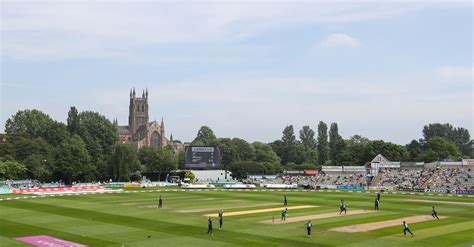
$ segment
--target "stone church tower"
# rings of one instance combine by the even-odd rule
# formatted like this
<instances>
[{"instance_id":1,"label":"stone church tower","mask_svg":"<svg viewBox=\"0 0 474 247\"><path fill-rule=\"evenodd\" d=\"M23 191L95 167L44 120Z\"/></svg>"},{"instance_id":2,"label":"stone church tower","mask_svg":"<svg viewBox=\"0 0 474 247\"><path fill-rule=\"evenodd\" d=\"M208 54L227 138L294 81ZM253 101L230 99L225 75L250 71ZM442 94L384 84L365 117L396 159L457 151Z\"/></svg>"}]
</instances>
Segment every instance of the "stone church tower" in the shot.
<instances>
[{"instance_id":1,"label":"stone church tower","mask_svg":"<svg viewBox=\"0 0 474 247\"><path fill-rule=\"evenodd\" d=\"M119 126L115 120L114 123L118 129L120 141L123 143L129 143L133 144L138 148L145 146L152 146L163 147L169 145L175 150L183 148L182 144L174 142L165 137L165 125L162 117L160 124L156 121L149 122L149 117L148 90L143 90L141 97L138 97L134 88L130 90L129 113L128 126Z\"/></svg>"},{"instance_id":2,"label":"stone church tower","mask_svg":"<svg viewBox=\"0 0 474 247\"><path fill-rule=\"evenodd\" d=\"M144 90L141 98L136 97L135 87L130 92L129 117L129 129L131 133L135 133L139 126L148 123L149 119L148 106L148 91L146 88L146 94Z\"/></svg>"}]
</instances>

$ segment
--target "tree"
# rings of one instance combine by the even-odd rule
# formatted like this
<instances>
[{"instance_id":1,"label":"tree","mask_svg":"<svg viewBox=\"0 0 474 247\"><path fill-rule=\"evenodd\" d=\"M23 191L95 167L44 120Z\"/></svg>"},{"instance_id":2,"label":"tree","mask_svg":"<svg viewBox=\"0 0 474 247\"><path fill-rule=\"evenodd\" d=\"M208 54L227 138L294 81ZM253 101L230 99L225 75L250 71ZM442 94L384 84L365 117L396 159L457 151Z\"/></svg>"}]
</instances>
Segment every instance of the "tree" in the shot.
<instances>
[{"instance_id":1,"label":"tree","mask_svg":"<svg viewBox=\"0 0 474 247\"><path fill-rule=\"evenodd\" d=\"M44 138L47 136L47 132L51 125L54 121L46 114L38 110L35 109L31 110L27 110L19 111L14 115L6 121L5 128L5 132L10 135L14 135L27 136L31 138L36 138L40 137Z\"/></svg>"},{"instance_id":2,"label":"tree","mask_svg":"<svg viewBox=\"0 0 474 247\"><path fill-rule=\"evenodd\" d=\"M179 150L176 154L178 165L178 169L184 169L185 167L184 168L185 162L185 155L184 150Z\"/></svg>"},{"instance_id":3,"label":"tree","mask_svg":"<svg viewBox=\"0 0 474 247\"><path fill-rule=\"evenodd\" d=\"M359 135L354 135L344 142L346 147L339 157L341 165L362 165L371 160L372 159L369 148L370 140L366 138Z\"/></svg>"},{"instance_id":4,"label":"tree","mask_svg":"<svg viewBox=\"0 0 474 247\"><path fill-rule=\"evenodd\" d=\"M19 111L14 115L6 121L5 127L5 131L8 135L15 136L29 137L30 139L41 138L45 139L47 142L53 146L58 146L64 139L68 137L68 134L66 130L66 126L62 123L57 122L52 119L46 114L38 110L35 109L31 110L27 110Z\"/></svg>"},{"instance_id":5,"label":"tree","mask_svg":"<svg viewBox=\"0 0 474 247\"><path fill-rule=\"evenodd\" d=\"M57 179L61 179L70 184L71 182L76 180L83 181L92 181L96 179L95 174L95 168L90 164L91 158L82 139L77 135L73 135L73 136L64 140L62 144L57 148L55 152L54 167L54 175Z\"/></svg>"},{"instance_id":6,"label":"tree","mask_svg":"<svg viewBox=\"0 0 474 247\"><path fill-rule=\"evenodd\" d=\"M316 150L317 146L317 142L315 138L315 132L308 126L303 126L303 127L300 131L300 138L301 142L298 142L296 146L296 159L292 161L298 164L307 163L311 163L315 164L318 162L317 159L317 154Z\"/></svg>"},{"instance_id":7,"label":"tree","mask_svg":"<svg viewBox=\"0 0 474 247\"><path fill-rule=\"evenodd\" d=\"M327 130L327 125L322 121L320 121L318 125L318 141L317 145L318 155L318 161L320 165L323 165L328 161L329 155L328 137Z\"/></svg>"},{"instance_id":8,"label":"tree","mask_svg":"<svg viewBox=\"0 0 474 247\"><path fill-rule=\"evenodd\" d=\"M98 113L90 111L85 111L78 114L79 122L79 126L77 130L78 134L85 143L87 150L91 157L91 163L97 173L98 178L103 179L107 179L108 171L107 163L115 145L118 140L117 128L104 116Z\"/></svg>"},{"instance_id":9,"label":"tree","mask_svg":"<svg viewBox=\"0 0 474 247\"><path fill-rule=\"evenodd\" d=\"M466 129L460 127L454 128L451 124L447 123L443 124L437 123L432 123L434 124L425 125L423 129L423 135L425 142L429 141L432 137L442 137L449 141L458 145L463 144L469 142L470 138L469 131Z\"/></svg>"},{"instance_id":10,"label":"tree","mask_svg":"<svg viewBox=\"0 0 474 247\"><path fill-rule=\"evenodd\" d=\"M80 125L80 121L77 109L73 106L72 106L69 111L68 113L67 124L67 128L70 134L73 135L78 133L78 130Z\"/></svg>"},{"instance_id":11,"label":"tree","mask_svg":"<svg viewBox=\"0 0 474 247\"><path fill-rule=\"evenodd\" d=\"M296 145L297 143L296 138L294 132L293 125L289 125L288 127L287 125L283 131L282 141L283 147L282 152L280 157L283 165L285 165L290 162L294 162L296 158Z\"/></svg>"},{"instance_id":12,"label":"tree","mask_svg":"<svg viewBox=\"0 0 474 247\"><path fill-rule=\"evenodd\" d=\"M239 158L238 159L242 161L250 161L255 159L255 151L252 145L251 145L246 141L242 139L238 138L232 138L231 142Z\"/></svg>"},{"instance_id":13,"label":"tree","mask_svg":"<svg viewBox=\"0 0 474 247\"><path fill-rule=\"evenodd\" d=\"M15 160L25 165L27 169L26 174L27 177L46 181L51 179L52 171L50 166L53 159L53 149L50 144L41 138L30 139L29 137L4 135L0 144L0 158L7 160Z\"/></svg>"},{"instance_id":14,"label":"tree","mask_svg":"<svg viewBox=\"0 0 474 247\"><path fill-rule=\"evenodd\" d=\"M27 170L26 166L14 160L0 160L0 178L2 178L2 180L11 179L15 180L24 178Z\"/></svg>"},{"instance_id":15,"label":"tree","mask_svg":"<svg viewBox=\"0 0 474 247\"><path fill-rule=\"evenodd\" d=\"M458 148L455 144L450 142L444 138L436 136L431 138L427 143L427 149L420 154L418 158L419 161L432 162L437 160L446 159L456 159L461 157L461 153Z\"/></svg>"},{"instance_id":16,"label":"tree","mask_svg":"<svg viewBox=\"0 0 474 247\"><path fill-rule=\"evenodd\" d=\"M219 147L221 154L221 161L224 168L225 169L232 163L240 160L240 158L236 148L234 144L230 138L219 138L218 143L219 141Z\"/></svg>"},{"instance_id":17,"label":"tree","mask_svg":"<svg viewBox=\"0 0 474 247\"><path fill-rule=\"evenodd\" d=\"M255 151L255 161L260 162L279 163L280 163L280 160L276 153L275 153L270 145L259 142L255 142L253 143L252 144L253 148Z\"/></svg>"},{"instance_id":18,"label":"tree","mask_svg":"<svg viewBox=\"0 0 474 247\"><path fill-rule=\"evenodd\" d=\"M343 151L345 147L345 143L343 139L339 134L338 131L338 127L337 123L331 123L331 124L329 132L329 156L332 164L334 165L338 165L342 161L341 156Z\"/></svg>"},{"instance_id":19,"label":"tree","mask_svg":"<svg viewBox=\"0 0 474 247\"><path fill-rule=\"evenodd\" d=\"M411 161L415 161L417 158L422 152L422 147L420 143L416 140L413 140L409 143L411 144L406 145L406 150L407 150L409 154L409 158Z\"/></svg>"},{"instance_id":20,"label":"tree","mask_svg":"<svg viewBox=\"0 0 474 247\"><path fill-rule=\"evenodd\" d=\"M155 147L144 147L139 150L138 156L142 165L144 165L147 172L157 173L161 179L161 174L172 171L177 169L177 159L173 152L168 149Z\"/></svg>"},{"instance_id":21,"label":"tree","mask_svg":"<svg viewBox=\"0 0 474 247\"><path fill-rule=\"evenodd\" d=\"M140 173L140 162L138 161L136 152L134 147L129 144L116 144L112 154L109 161L110 170L114 181L128 181L131 175L135 173Z\"/></svg>"},{"instance_id":22,"label":"tree","mask_svg":"<svg viewBox=\"0 0 474 247\"><path fill-rule=\"evenodd\" d=\"M308 126L303 126L303 127L300 131L300 139L305 148L312 149L316 149L316 145L317 143L315 139L315 132Z\"/></svg>"},{"instance_id":23,"label":"tree","mask_svg":"<svg viewBox=\"0 0 474 247\"><path fill-rule=\"evenodd\" d=\"M207 126L202 126L199 130L197 135L195 139L192 142L193 145L198 146L215 146L217 143L217 138L213 132L212 129Z\"/></svg>"},{"instance_id":24,"label":"tree","mask_svg":"<svg viewBox=\"0 0 474 247\"><path fill-rule=\"evenodd\" d=\"M371 141L368 146L366 151L368 156L364 162L368 162L369 161L378 154L382 154L383 156L389 160L394 161L401 161L408 160L409 156L409 154L406 149L405 147L393 143L387 142L385 142L381 140L374 140L376 141Z\"/></svg>"}]
</instances>

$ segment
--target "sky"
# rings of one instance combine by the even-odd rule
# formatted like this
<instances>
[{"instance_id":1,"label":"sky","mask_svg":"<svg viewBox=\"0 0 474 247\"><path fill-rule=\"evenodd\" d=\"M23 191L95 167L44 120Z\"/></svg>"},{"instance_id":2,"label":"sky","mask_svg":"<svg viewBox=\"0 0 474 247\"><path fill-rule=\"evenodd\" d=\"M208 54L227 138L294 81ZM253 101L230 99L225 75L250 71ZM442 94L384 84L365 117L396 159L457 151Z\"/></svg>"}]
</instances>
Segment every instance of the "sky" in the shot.
<instances>
[{"instance_id":1,"label":"sky","mask_svg":"<svg viewBox=\"0 0 474 247\"><path fill-rule=\"evenodd\" d=\"M24 1L0 0L1 14L0 109L0 132L4 131L5 121L20 110L37 108L59 121L65 122L69 108L74 105L80 111L90 110L99 112L111 120L117 118L120 125L128 125L129 90L134 87L140 93L148 87L150 120L164 118L167 135L173 134L175 140L192 141L201 125L210 126L218 137L238 137L251 141L269 142L281 138L283 127L292 124L297 134L304 124L316 130L319 121L338 123L340 134L345 138L358 134L372 139L404 144L422 137L422 126L436 122L467 128L473 136L473 1L316 1L112 1Z\"/></svg>"}]
</instances>

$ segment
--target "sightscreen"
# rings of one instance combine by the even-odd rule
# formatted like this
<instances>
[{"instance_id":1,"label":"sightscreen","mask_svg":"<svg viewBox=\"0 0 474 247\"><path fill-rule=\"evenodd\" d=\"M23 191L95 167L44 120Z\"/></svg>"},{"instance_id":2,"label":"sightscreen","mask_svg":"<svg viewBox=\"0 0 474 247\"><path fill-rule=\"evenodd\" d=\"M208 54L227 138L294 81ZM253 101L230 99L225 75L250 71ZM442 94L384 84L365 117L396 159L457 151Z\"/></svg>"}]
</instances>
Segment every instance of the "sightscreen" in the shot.
<instances>
[{"instance_id":1,"label":"sightscreen","mask_svg":"<svg viewBox=\"0 0 474 247\"><path fill-rule=\"evenodd\" d=\"M221 155L220 151L218 147L206 146L189 146L185 148L185 168L190 169L219 169L221 166Z\"/></svg>"}]
</instances>

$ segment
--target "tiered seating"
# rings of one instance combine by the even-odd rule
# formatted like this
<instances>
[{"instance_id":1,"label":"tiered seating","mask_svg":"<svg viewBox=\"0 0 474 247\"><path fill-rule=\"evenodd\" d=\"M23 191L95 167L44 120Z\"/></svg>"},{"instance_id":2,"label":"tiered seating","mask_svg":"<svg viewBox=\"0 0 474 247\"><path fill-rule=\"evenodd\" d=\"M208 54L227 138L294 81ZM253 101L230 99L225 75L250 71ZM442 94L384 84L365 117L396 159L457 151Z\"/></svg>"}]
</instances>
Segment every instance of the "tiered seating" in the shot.
<instances>
[{"instance_id":1,"label":"tiered seating","mask_svg":"<svg viewBox=\"0 0 474 247\"><path fill-rule=\"evenodd\" d=\"M470 169L464 168L439 168L436 172L429 181L428 179L427 186L430 189L439 189L443 190L450 189L470 189L472 186L472 175L468 174L471 172Z\"/></svg>"},{"instance_id":2,"label":"tiered seating","mask_svg":"<svg viewBox=\"0 0 474 247\"><path fill-rule=\"evenodd\" d=\"M406 188L420 188L433 174L435 170L429 169L406 169L391 168L387 169L380 169L379 171L380 179L377 185L383 187Z\"/></svg>"},{"instance_id":3,"label":"tiered seating","mask_svg":"<svg viewBox=\"0 0 474 247\"><path fill-rule=\"evenodd\" d=\"M283 183L286 184L293 184L295 183L299 185L297 186L304 186L308 185L314 187L315 187L316 182L319 178L322 175L318 174L317 175L311 176L303 176L299 175L295 176L282 176Z\"/></svg>"},{"instance_id":4,"label":"tiered seating","mask_svg":"<svg viewBox=\"0 0 474 247\"><path fill-rule=\"evenodd\" d=\"M335 185L354 186L359 186L364 185L364 175L361 173L326 173L321 179L318 184L325 185Z\"/></svg>"}]
</instances>

